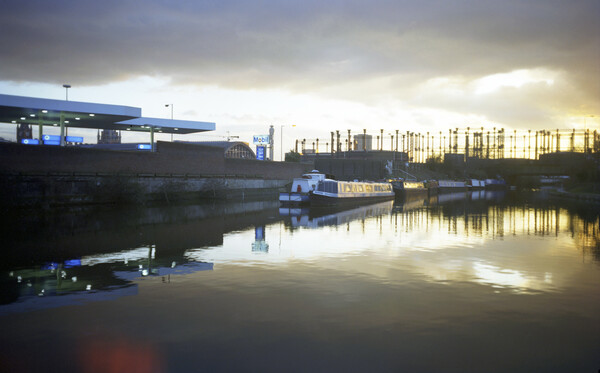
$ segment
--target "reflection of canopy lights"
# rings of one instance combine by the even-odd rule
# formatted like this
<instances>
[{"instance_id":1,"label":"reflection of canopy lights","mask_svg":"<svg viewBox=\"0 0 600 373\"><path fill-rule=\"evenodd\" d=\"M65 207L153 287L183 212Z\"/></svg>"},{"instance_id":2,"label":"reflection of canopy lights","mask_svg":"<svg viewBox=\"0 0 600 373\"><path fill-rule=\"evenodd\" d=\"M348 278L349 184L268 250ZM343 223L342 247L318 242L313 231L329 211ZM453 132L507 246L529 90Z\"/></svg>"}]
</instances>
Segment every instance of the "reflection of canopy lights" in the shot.
<instances>
[{"instance_id":1,"label":"reflection of canopy lights","mask_svg":"<svg viewBox=\"0 0 600 373\"><path fill-rule=\"evenodd\" d=\"M57 126L58 124L57 123L53 123L53 126Z\"/></svg>"},{"instance_id":2,"label":"reflection of canopy lights","mask_svg":"<svg viewBox=\"0 0 600 373\"><path fill-rule=\"evenodd\" d=\"M89 114L90 117L94 117L96 115L92 113Z\"/></svg>"},{"instance_id":3,"label":"reflection of canopy lights","mask_svg":"<svg viewBox=\"0 0 600 373\"><path fill-rule=\"evenodd\" d=\"M30 117L35 117L35 114L30 114Z\"/></svg>"},{"instance_id":4,"label":"reflection of canopy lights","mask_svg":"<svg viewBox=\"0 0 600 373\"><path fill-rule=\"evenodd\" d=\"M63 122L68 124L69 122L70 121L66 120Z\"/></svg>"},{"instance_id":5,"label":"reflection of canopy lights","mask_svg":"<svg viewBox=\"0 0 600 373\"><path fill-rule=\"evenodd\" d=\"M42 113L48 113L48 111L46 110L42 110Z\"/></svg>"},{"instance_id":6,"label":"reflection of canopy lights","mask_svg":"<svg viewBox=\"0 0 600 373\"><path fill-rule=\"evenodd\" d=\"M27 118L23 117L20 117L21 120L25 120Z\"/></svg>"},{"instance_id":7,"label":"reflection of canopy lights","mask_svg":"<svg viewBox=\"0 0 600 373\"><path fill-rule=\"evenodd\" d=\"M80 118L78 117L76 117L75 120L80 120Z\"/></svg>"},{"instance_id":8,"label":"reflection of canopy lights","mask_svg":"<svg viewBox=\"0 0 600 373\"><path fill-rule=\"evenodd\" d=\"M178 131L178 128L174 128L175 131Z\"/></svg>"},{"instance_id":9,"label":"reflection of canopy lights","mask_svg":"<svg viewBox=\"0 0 600 373\"><path fill-rule=\"evenodd\" d=\"M16 121L14 120L12 121L10 122L12 123L16 123Z\"/></svg>"}]
</instances>

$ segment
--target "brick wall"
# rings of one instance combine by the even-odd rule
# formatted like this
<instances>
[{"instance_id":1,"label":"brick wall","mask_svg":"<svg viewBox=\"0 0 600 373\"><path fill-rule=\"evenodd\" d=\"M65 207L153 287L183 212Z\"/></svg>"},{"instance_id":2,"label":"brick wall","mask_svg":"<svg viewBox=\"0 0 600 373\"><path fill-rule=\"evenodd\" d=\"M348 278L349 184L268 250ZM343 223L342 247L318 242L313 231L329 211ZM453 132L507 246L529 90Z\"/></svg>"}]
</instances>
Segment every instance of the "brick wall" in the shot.
<instances>
[{"instance_id":1,"label":"brick wall","mask_svg":"<svg viewBox=\"0 0 600 373\"><path fill-rule=\"evenodd\" d=\"M297 163L288 163L235 159L225 159L223 149L193 144L162 142L158 141L157 152L138 152L118 151L71 147L33 146L10 143L0 143L0 173L77 173L140 174L184 174L207 175L230 175L260 177L270 179L292 179L311 169L312 165Z\"/></svg>"},{"instance_id":2,"label":"brick wall","mask_svg":"<svg viewBox=\"0 0 600 373\"><path fill-rule=\"evenodd\" d=\"M337 180L351 180L355 179L366 180L378 180L386 177L385 164L385 160L359 159L347 159L327 158L315 159L315 168L321 172L334 175Z\"/></svg>"}]
</instances>

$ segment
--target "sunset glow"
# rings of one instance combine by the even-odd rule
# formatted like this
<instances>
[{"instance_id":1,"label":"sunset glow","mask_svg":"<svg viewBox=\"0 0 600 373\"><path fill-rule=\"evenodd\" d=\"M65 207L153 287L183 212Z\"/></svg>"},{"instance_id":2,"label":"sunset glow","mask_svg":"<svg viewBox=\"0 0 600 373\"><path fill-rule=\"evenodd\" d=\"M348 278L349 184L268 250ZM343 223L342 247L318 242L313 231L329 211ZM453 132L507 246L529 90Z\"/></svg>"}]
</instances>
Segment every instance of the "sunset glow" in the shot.
<instances>
[{"instance_id":1,"label":"sunset glow","mask_svg":"<svg viewBox=\"0 0 600 373\"><path fill-rule=\"evenodd\" d=\"M49 10L44 3L3 2L0 14L0 45L3 50L0 93L58 99L64 98L63 84L70 83L69 99L141 107L145 116L170 118L171 110L164 103L173 103L174 119L214 121L218 129L209 135L191 135L184 139L220 140L228 133L249 142L254 134L264 134L272 124L285 150L291 149L295 139L328 137L331 131L418 131L422 133L468 127L492 127L523 130L599 128L600 80L597 68L600 44L595 15L600 14L598 1L579 1L575 3L521 2L485 3L467 0L454 3L377 2L336 5L313 2L214 3L202 2L180 2L177 6L155 1L136 6L114 1L90 4L59 1ZM0 126L0 137L15 138L14 124ZM92 138L94 133L73 129L73 134ZM128 132L123 141L135 141L137 136ZM157 140L168 140L168 135L158 135Z\"/></svg>"}]
</instances>

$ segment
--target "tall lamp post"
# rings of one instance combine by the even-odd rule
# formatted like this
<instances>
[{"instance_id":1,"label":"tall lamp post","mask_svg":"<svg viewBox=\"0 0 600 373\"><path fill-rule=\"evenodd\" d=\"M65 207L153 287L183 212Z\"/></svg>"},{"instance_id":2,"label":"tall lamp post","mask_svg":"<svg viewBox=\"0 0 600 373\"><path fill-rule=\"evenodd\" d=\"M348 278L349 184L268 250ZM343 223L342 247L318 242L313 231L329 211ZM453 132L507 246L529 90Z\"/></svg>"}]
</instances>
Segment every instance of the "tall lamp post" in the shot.
<instances>
[{"instance_id":1,"label":"tall lamp post","mask_svg":"<svg viewBox=\"0 0 600 373\"><path fill-rule=\"evenodd\" d=\"M283 127L285 127L286 126L282 125L280 127L280 161L283 161L282 150L283 152L283 139L282 141L283 135Z\"/></svg>"},{"instance_id":2,"label":"tall lamp post","mask_svg":"<svg viewBox=\"0 0 600 373\"><path fill-rule=\"evenodd\" d=\"M64 146L66 145L65 138L65 124L69 122L64 120L66 119L65 118L63 112L61 112L60 117L60 146ZM68 89L72 86L68 84L63 84L64 89L65 87L66 93L66 101L68 101Z\"/></svg>"},{"instance_id":3,"label":"tall lamp post","mask_svg":"<svg viewBox=\"0 0 600 373\"><path fill-rule=\"evenodd\" d=\"M173 109L174 105L172 103L170 104L165 104L165 107L170 107L171 109L171 120L173 120ZM173 142L173 133L171 133L171 142Z\"/></svg>"},{"instance_id":4,"label":"tall lamp post","mask_svg":"<svg viewBox=\"0 0 600 373\"><path fill-rule=\"evenodd\" d=\"M66 101L68 101L68 89L71 88L71 85L67 84L63 84L64 89L65 87L66 93Z\"/></svg>"},{"instance_id":5,"label":"tall lamp post","mask_svg":"<svg viewBox=\"0 0 600 373\"><path fill-rule=\"evenodd\" d=\"M285 126L286 125L281 125L280 128L280 147L281 145L280 152L280 161L283 161L283 129ZM296 125L291 125L291 127L296 127Z\"/></svg>"}]
</instances>

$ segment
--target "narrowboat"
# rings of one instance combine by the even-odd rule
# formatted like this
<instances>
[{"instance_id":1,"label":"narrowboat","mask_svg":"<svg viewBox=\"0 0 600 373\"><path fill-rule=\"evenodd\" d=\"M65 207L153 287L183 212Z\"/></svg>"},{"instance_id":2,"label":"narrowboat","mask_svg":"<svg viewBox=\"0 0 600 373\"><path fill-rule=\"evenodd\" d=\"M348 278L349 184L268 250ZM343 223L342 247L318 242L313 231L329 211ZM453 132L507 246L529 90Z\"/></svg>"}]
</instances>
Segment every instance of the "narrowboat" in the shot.
<instances>
[{"instance_id":1,"label":"narrowboat","mask_svg":"<svg viewBox=\"0 0 600 373\"><path fill-rule=\"evenodd\" d=\"M504 190L508 189L508 187L505 181L500 179L486 179L485 182L485 189L488 190Z\"/></svg>"},{"instance_id":2,"label":"narrowboat","mask_svg":"<svg viewBox=\"0 0 600 373\"><path fill-rule=\"evenodd\" d=\"M438 194L439 192L439 184L437 180L428 180L425 185L428 191L428 196L434 196Z\"/></svg>"},{"instance_id":3,"label":"narrowboat","mask_svg":"<svg viewBox=\"0 0 600 373\"><path fill-rule=\"evenodd\" d=\"M392 186L389 182L368 182L346 181L341 181L326 179L319 182L315 190L309 193L310 203L311 206L325 206L351 204L371 203L391 199L395 196Z\"/></svg>"},{"instance_id":4,"label":"narrowboat","mask_svg":"<svg viewBox=\"0 0 600 373\"><path fill-rule=\"evenodd\" d=\"M411 200L416 199L427 196L428 190L424 182L412 181L393 180L391 182L396 198L403 201Z\"/></svg>"},{"instance_id":5,"label":"narrowboat","mask_svg":"<svg viewBox=\"0 0 600 373\"><path fill-rule=\"evenodd\" d=\"M464 181L439 180L438 183L438 192L441 193L464 192L468 191L467 190L467 187Z\"/></svg>"},{"instance_id":6,"label":"narrowboat","mask_svg":"<svg viewBox=\"0 0 600 373\"><path fill-rule=\"evenodd\" d=\"M485 181L484 180L470 179L468 180L467 181L467 188L470 190L479 190L484 189L485 185Z\"/></svg>"},{"instance_id":7,"label":"narrowboat","mask_svg":"<svg viewBox=\"0 0 600 373\"><path fill-rule=\"evenodd\" d=\"M292 184L290 192L281 192L279 196L279 200L282 205L307 205L310 203L309 192L315 190L318 183L326 178L325 174L321 173L317 170L313 170L309 173L305 174L300 178L294 178Z\"/></svg>"}]
</instances>

